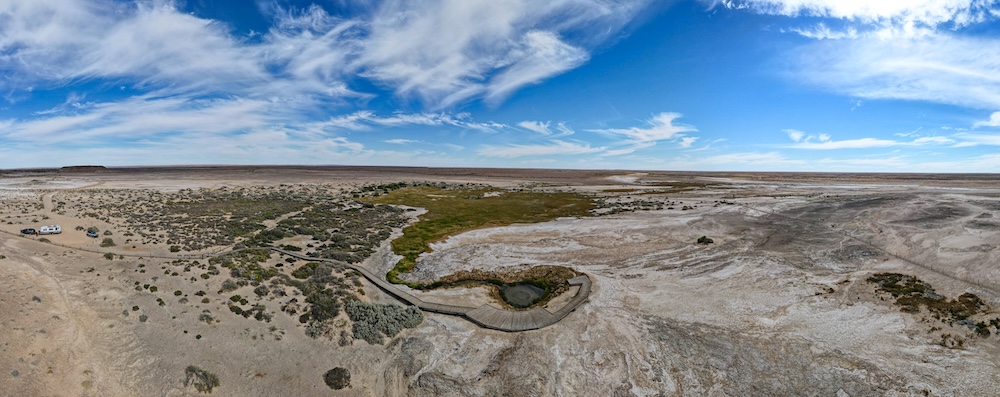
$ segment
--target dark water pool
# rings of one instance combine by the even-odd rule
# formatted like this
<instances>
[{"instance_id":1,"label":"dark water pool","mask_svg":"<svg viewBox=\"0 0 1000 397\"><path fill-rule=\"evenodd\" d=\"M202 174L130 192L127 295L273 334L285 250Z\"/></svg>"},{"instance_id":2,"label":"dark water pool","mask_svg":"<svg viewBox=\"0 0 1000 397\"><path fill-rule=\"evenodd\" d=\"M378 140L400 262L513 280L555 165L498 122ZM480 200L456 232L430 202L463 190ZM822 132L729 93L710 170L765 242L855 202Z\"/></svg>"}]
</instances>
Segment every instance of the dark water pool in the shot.
<instances>
[{"instance_id":1,"label":"dark water pool","mask_svg":"<svg viewBox=\"0 0 1000 397\"><path fill-rule=\"evenodd\" d=\"M544 297L545 293L544 289L529 283L520 283L516 284L508 284L501 287L503 299L512 306L521 308L530 306L538 299Z\"/></svg>"}]
</instances>

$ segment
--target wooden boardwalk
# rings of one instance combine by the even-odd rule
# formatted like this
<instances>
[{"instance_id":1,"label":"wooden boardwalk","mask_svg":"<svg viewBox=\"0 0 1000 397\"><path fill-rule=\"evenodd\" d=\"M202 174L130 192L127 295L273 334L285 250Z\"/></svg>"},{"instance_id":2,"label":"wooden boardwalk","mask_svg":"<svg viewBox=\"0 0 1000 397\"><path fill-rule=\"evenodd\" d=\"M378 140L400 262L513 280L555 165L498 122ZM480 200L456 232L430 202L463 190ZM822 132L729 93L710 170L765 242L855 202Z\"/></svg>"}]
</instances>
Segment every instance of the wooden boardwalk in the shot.
<instances>
[{"instance_id":1,"label":"wooden boardwalk","mask_svg":"<svg viewBox=\"0 0 1000 397\"><path fill-rule=\"evenodd\" d=\"M312 257L271 247L268 248L273 251L303 260L325 262L340 265L357 271L374 284L387 293L404 302L428 312L458 316L462 317L482 327L492 329L509 332L518 332L543 328L556 323L573 311L587 299L591 291L592 281L587 275L578 276L568 280L568 284L580 287L576 295L565 305L554 312L538 307L529 310L517 311L500 309L486 304L476 307L450 305L426 302L400 289L394 285L375 275L365 268L336 260Z\"/></svg>"}]
</instances>

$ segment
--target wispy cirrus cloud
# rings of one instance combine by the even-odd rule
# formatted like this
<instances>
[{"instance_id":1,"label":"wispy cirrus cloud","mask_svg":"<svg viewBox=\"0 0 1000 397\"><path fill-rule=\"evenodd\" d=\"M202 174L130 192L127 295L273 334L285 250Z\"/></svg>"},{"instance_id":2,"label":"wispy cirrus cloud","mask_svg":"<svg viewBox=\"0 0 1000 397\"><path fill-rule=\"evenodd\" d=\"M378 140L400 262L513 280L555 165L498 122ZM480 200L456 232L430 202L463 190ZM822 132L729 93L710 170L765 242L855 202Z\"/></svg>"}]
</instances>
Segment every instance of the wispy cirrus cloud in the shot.
<instances>
[{"instance_id":1,"label":"wispy cirrus cloud","mask_svg":"<svg viewBox=\"0 0 1000 397\"><path fill-rule=\"evenodd\" d=\"M994 0L918 0L896 1L834 0L712 0L711 4L763 14L796 17L826 18L844 25L841 29L831 28L821 22L805 28L794 27L789 30L810 38L827 39L859 38L870 34L883 38L898 36L917 36L929 33L944 27L953 29L995 18L998 14L998 2Z\"/></svg>"},{"instance_id":2,"label":"wispy cirrus cloud","mask_svg":"<svg viewBox=\"0 0 1000 397\"><path fill-rule=\"evenodd\" d=\"M646 5L647 1L568 0L552 2L539 2L520 0L502 2L453 0L431 1L410 1L390 0L382 3L367 23L368 36L361 44L361 49L355 64L368 78L390 85L401 95L413 94L438 107L445 107L475 97L484 97L491 103L498 103L519 88L563 72L581 64L589 58L589 48L602 43L623 27Z\"/></svg>"},{"instance_id":3,"label":"wispy cirrus cloud","mask_svg":"<svg viewBox=\"0 0 1000 397\"><path fill-rule=\"evenodd\" d=\"M627 147L609 152L607 155L620 155L633 153L637 150L651 147L662 141L673 141L683 148L690 147L698 138L687 135L687 133L698 131L695 127L683 124L677 124L673 121L683 116L679 113L665 112L653 116L645 122L645 126L641 127L600 129L592 129L588 131L610 136L623 138L619 144Z\"/></svg>"},{"instance_id":4,"label":"wispy cirrus cloud","mask_svg":"<svg viewBox=\"0 0 1000 397\"><path fill-rule=\"evenodd\" d=\"M864 138L841 140L834 140L829 134L808 134L802 131L793 129L785 129L785 133L793 143L779 147L791 149L822 150L857 149L863 149L884 148L902 146L948 145L956 144L956 140L948 137L938 136L918 136L914 133L896 134L902 136L914 136L911 141L899 141L891 139L871 138Z\"/></svg>"},{"instance_id":5,"label":"wispy cirrus cloud","mask_svg":"<svg viewBox=\"0 0 1000 397\"><path fill-rule=\"evenodd\" d=\"M92 82L111 94L82 108L63 105L8 121L0 134L12 139L26 139L24 131L54 139L77 140L66 132L72 128L82 131L77 137L118 135L123 138L188 131L239 133L266 125L294 125L301 130L332 128L361 129L372 126L424 125L490 131L507 127L501 123L475 122L460 113L400 113L382 116L363 110L317 121L318 109L372 96L349 88L359 75L404 97L417 97L433 109L481 97L494 105L518 89L580 65L589 57L589 50L611 38L643 8L647 1L566 0L557 2L419 1L386 1L352 17L335 17L317 5L298 10L272 7L273 26L255 37L235 37L227 24L183 12L171 0L126 2L106 0L9 0L0 3L0 89L11 102L31 96L34 91Z\"/></svg>"},{"instance_id":6,"label":"wispy cirrus cloud","mask_svg":"<svg viewBox=\"0 0 1000 397\"><path fill-rule=\"evenodd\" d=\"M517 126L547 138L547 143L526 145L522 144L500 145L488 145L481 148L479 153L486 156L511 157L535 156L562 153L569 154L593 154L599 157L610 157L626 155L655 146L660 142L668 141L683 149L690 148L700 138L687 135L698 130L692 126L675 123L680 114L666 112L655 115L644 121L642 126L623 128L588 129L584 131L599 135L611 140L600 147L587 144L554 139L565 136L572 135L576 132L563 123L558 123L552 129L552 122L522 121Z\"/></svg>"},{"instance_id":7,"label":"wispy cirrus cloud","mask_svg":"<svg viewBox=\"0 0 1000 397\"><path fill-rule=\"evenodd\" d=\"M522 121L517 124L518 127L549 137L558 137L572 135L576 133L564 123L560 122L553 127L550 121L543 122L535 121Z\"/></svg>"},{"instance_id":8,"label":"wispy cirrus cloud","mask_svg":"<svg viewBox=\"0 0 1000 397\"><path fill-rule=\"evenodd\" d=\"M590 154L599 153L605 151L606 147L593 147L586 143L572 142L560 140L553 140L545 144L516 144L500 146L494 145L483 145L477 151L478 155L489 157L512 158L531 156L556 156Z\"/></svg>"},{"instance_id":9,"label":"wispy cirrus cloud","mask_svg":"<svg viewBox=\"0 0 1000 397\"><path fill-rule=\"evenodd\" d=\"M383 142L392 144L401 145L405 145L417 143L421 143L420 142L419 140L405 139L401 138L396 138L398 139L392 139L384 140Z\"/></svg>"},{"instance_id":10,"label":"wispy cirrus cloud","mask_svg":"<svg viewBox=\"0 0 1000 397\"><path fill-rule=\"evenodd\" d=\"M348 130L367 130L378 126L387 127L395 127L408 125L415 126L438 126L455 127L461 129L484 131L494 131L509 127L505 124L493 122L479 122L471 119L471 116L465 113L452 114L448 113L405 113L399 112L386 116L380 116L371 111L363 110L348 114L335 116L326 120L310 123L314 127Z\"/></svg>"},{"instance_id":11,"label":"wispy cirrus cloud","mask_svg":"<svg viewBox=\"0 0 1000 397\"><path fill-rule=\"evenodd\" d=\"M921 101L992 110L1000 109L1000 56L1000 40L995 39L936 34L918 38L899 38L882 40L832 41L814 43L798 49L789 58L791 77L797 81L854 97L865 99L889 99Z\"/></svg>"}]
</instances>

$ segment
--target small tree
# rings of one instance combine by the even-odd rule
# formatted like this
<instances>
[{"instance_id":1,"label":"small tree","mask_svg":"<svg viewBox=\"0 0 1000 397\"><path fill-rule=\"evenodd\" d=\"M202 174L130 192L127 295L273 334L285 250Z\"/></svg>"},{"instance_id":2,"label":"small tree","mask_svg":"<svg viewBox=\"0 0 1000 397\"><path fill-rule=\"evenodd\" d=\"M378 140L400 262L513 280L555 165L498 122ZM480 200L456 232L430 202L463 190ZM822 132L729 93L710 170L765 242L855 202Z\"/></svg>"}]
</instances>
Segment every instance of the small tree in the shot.
<instances>
[{"instance_id":1,"label":"small tree","mask_svg":"<svg viewBox=\"0 0 1000 397\"><path fill-rule=\"evenodd\" d=\"M112 238L104 238L100 244L101 247L111 247L116 246Z\"/></svg>"},{"instance_id":2,"label":"small tree","mask_svg":"<svg viewBox=\"0 0 1000 397\"><path fill-rule=\"evenodd\" d=\"M703 244L705 245L714 243L714 241L706 236L701 236L703 237L698 238L697 243L699 244Z\"/></svg>"}]
</instances>

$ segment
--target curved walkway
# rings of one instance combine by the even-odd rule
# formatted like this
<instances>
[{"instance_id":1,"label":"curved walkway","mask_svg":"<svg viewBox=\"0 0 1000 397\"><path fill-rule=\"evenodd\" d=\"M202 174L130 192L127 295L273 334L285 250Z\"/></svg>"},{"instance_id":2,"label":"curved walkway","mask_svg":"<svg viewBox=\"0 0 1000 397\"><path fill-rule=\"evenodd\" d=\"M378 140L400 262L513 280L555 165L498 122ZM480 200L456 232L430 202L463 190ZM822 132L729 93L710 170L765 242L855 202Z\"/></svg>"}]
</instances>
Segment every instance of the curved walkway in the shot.
<instances>
[{"instance_id":1,"label":"curved walkway","mask_svg":"<svg viewBox=\"0 0 1000 397\"><path fill-rule=\"evenodd\" d=\"M400 289L394 285L378 277L365 268L336 260L312 257L271 247L266 247L272 251L307 261L317 261L338 264L359 272L368 280L386 292L400 300L417 307L424 311L463 317L481 327L509 332L517 332L543 328L556 323L573 311L588 298L591 290L592 280L586 275L581 275L568 280L569 285L581 286L576 295L565 305L554 312L538 307L523 311L515 311L499 309L486 304L476 307L450 305L426 302Z\"/></svg>"},{"instance_id":2,"label":"curved walkway","mask_svg":"<svg viewBox=\"0 0 1000 397\"><path fill-rule=\"evenodd\" d=\"M426 302L402 290L372 273L366 268L337 260L313 257L272 247L260 247L285 255L308 261L326 262L343 266L359 272L367 279L385 292L406 303L415 306L424 311L462 317L482 327L509 332L515 332L540 329L557 323L578 307L588 298L591 291L592 281L587 275L581 275L566 281L571 285L580 287L576 295L565 305L554 312L540 307L520 311L504 310L486 304L476 307L450 305ZM117 255L142 258L185 259L202 259L221 256L245 250L248 248L210 254L185 254L163 255L147 254L143 255L135 254L113 253ZM100 251L58 244L50 241L48 244L71 249L103 254L111 251ZM16 236L20 235L0 229L0 232Z\"/></svg>"}]
</instances>

